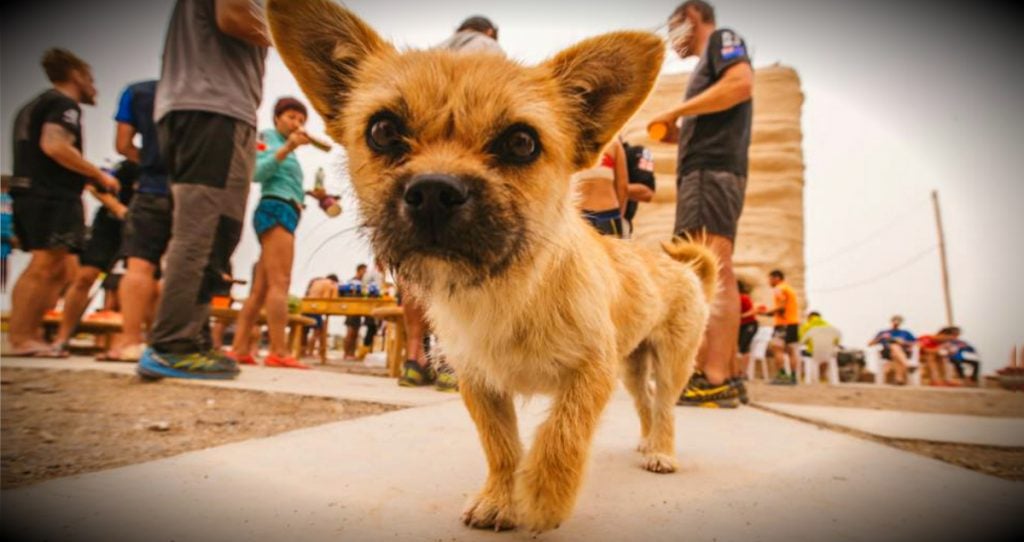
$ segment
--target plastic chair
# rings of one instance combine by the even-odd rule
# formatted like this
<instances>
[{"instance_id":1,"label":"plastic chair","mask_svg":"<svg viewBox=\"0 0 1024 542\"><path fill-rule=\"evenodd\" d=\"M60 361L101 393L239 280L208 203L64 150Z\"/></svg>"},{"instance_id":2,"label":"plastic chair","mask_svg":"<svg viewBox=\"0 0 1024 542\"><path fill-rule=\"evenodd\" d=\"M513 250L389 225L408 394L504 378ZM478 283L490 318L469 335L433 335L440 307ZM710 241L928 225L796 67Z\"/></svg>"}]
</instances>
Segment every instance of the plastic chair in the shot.
<instances>
[{"instance_id":1,"label":"plastic chair","mask_svg":"<svg viewBox=\"0 0 1024 542\"><path fill-rule=\"evenodd\" d=\"M875 384L885 384L884 373L882 369L886 361L881 354L882 348L880 344L867 349L865 353L866 365L871 367L875 374ZM922 378L921 374L920 355L920 349L917 343L912 345L910 355L908 359L908 385L920 386Z\"/></svg>"},{"instance_id":2,"label":"plastic chair","mask_svg":"<svg viewBox=\"0 0 1024 542\"><path fill-rule=\"evenodd\" d=\"M771 377L767 361L767 353L773 332L773 328L768 326L760 326L756 332L751 342L750 357L749 365L747 369L747 373L752 380L756 374L755 369L759 361L761 363L763 378L766 381L770 381Z\"/></svg>"},{"instance_id":3,"label":"plastic chair","mask_svg":"<svg viewBox=\"0 0 1024 542\"><path fill-rule=\"evenodd\" d=\"M841 339L841 334L837 329L831 326L822 326L809 329L802 341L805 343L809 341L813 342L813 352L811 356L802 356L805 378L806 383L818 383L820 379L820 364L828 363L828 382L834 385L840 382L837 356L838 352L838 344Z\"/></svg>"}]
</instances>

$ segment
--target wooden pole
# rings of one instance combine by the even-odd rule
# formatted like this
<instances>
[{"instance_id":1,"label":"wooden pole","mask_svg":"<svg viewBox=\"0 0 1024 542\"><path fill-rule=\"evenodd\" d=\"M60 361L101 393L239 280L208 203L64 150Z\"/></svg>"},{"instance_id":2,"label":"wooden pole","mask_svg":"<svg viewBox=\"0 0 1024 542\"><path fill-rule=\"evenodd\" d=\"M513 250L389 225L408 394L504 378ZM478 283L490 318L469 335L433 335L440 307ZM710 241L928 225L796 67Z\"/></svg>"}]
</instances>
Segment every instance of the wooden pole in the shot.
<instances>
[{"instance_id":1,"label":"wooden pole","mask_svg":"<svg viewBox=\"0 0 1024 542\"><path fill-rule=\"evenodd\" d=\"M950 294L949 277L944 232L941 215L938 192L937 190L932 190L932 197L938 234L942 281L947 322L947 326L954 326L954 321L952 303Z\"/></svg>"}]
</instances>

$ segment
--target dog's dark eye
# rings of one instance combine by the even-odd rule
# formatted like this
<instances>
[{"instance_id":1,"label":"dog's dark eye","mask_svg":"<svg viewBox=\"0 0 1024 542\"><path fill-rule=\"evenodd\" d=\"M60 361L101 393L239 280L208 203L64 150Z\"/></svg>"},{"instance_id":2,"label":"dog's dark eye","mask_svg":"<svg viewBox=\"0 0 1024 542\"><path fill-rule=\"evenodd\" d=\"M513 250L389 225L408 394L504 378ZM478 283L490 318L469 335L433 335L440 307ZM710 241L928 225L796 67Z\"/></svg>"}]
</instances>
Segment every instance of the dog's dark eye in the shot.
<instances>
[{"instance_id":1,"label":"dog's dark eye","mask_svg":"<svg viewBox=\"0 0 1024 542\"><path fill-rule=\"evenodd\" d=\"M371 118L366 133L366 140L369 147L377 153L395 156L405 153L406 147L404 136L404 127L399 119L390 113L380 113Z\"/></svg>"},{"instance_id":2,"label":"dog's dark eye","mask_svg":"<svg viewBox=\"0 0 1024 542\"><path fill-rule=\"evenodd\" d=\"M509 127L495 142L492 151L501 161L512 164L524 165L533 162L539 155L541 148L536 131L531 127L520 124Z\"/></svg>"}]
</instances>

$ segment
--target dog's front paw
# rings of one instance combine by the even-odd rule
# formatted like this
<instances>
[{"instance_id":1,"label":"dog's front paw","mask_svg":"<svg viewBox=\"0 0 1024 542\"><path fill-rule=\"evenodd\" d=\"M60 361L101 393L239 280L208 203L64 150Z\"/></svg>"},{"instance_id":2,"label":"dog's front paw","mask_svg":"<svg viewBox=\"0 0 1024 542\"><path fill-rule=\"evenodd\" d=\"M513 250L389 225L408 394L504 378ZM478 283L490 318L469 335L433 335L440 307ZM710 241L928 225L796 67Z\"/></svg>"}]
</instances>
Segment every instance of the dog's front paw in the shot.
<instances>
[{"instance_id":1,"label":"dog's front paw","mask_svg":"<svg viewBox=\"0 0 1024 542\"><path fill-rule=\"evenodd\" d=\"M574 500L574 495L563 486L564 481L557 476L547 477L532 475L529 470L521 474L516 483L515 496L516 521L519 527L535 535L558 527L571 513Z\"/></svg>"},{"instance_id":2,"label":"dog's front paw","mask_svg":"<svg viewBox=\"0 0 1024 542\"><path fill-rule=\"evenodd\" d=\"M666 454L654 452L644 453L642 466L646 470L657 473L670 473L675 472L678 468L678 463L675 457Z\"/></svg>"},{"instance_id":3,"label":"dog's front paw","mask_svg":"<svg viewBox=\"0 0 1024 542\"><path fill-rule=\"evenodd\" d=\"M506 530L515 528L514 511L511 495L506 492L499 496L498 492L485 490L481 492L471 500L465 509L461 518L464 524L471 527L481 529L493 529L497 531Z\"/></svg>"}]
</instances>

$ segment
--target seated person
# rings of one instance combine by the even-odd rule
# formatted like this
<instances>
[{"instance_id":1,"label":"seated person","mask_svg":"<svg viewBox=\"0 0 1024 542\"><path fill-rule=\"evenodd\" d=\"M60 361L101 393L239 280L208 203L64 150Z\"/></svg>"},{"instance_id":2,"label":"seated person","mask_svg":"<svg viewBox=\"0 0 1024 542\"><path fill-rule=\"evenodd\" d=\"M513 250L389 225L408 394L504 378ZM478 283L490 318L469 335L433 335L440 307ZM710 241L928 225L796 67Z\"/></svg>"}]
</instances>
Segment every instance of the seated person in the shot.
<instances>
[{"instance_id":1,"label":"seated person","mask_svg":"<svg viewBox=\"0 0 1024 542\"><path fill-rule=\"evenodd\" d=\"M904 386L907 382L907 376L909 369L909 361L911 350L916 338L910 331L900 328L903 322L902 316L894 315L891 320L892 327L881 331L870 341L869 345L881 344L882 348L881 355L885 362L882 367L883 381L888 381L888 376L892 373L895 383Z\"/></svg>"},{"instance_id":2,"label":"seated person","mask_svg":"<svg viewBox=\"0 0 1024 542\"><path fill-rule=\"evenodd\" d=\"M933 335L923 335L917 338L917 342L919 349L921 366L928 369L929 384L935 386L953 386L958 384L947 379L946 362L948 358L945 348L947 341L952 338L948 333L949 328L943 328Z\"/></svg>"},{"instance_id":3,"label":"seated person","mask_svg":"<svg viewBox=\"0 0 1024 542\"><path fill-rule=\"evenodd\" d=\"M316 278L311 280L307 287L306 293L306 297L311 298L334 298L338 297L338 292L339 280L336 274L330 274L325 277ZM320 345L316 343L326 340L326 335L323 331L325 323L323 315L319 314L302 314L315 320L316 324L310 328L312 335L304 337L305 343L304 356L313 356L317 346L320 346L326 349L326 345Z\"/></svg>"},{"instance_id":4,"label":"seated person","mask_svg":"<svg viewBox=\"0 0 1024 542\"><path fill-rule=\"evenodd\" d=\"M949 360L954 366L960 379L965 379L965 375L963 365L971 365L972 369L970 380L976 385L979 381L980 371L980 359L974 347L965 341L960 339L961 331L959 327L954 326L945 329L946 335L949 339L945 342L945 350Z\"/></svg>"}]
</instances>

